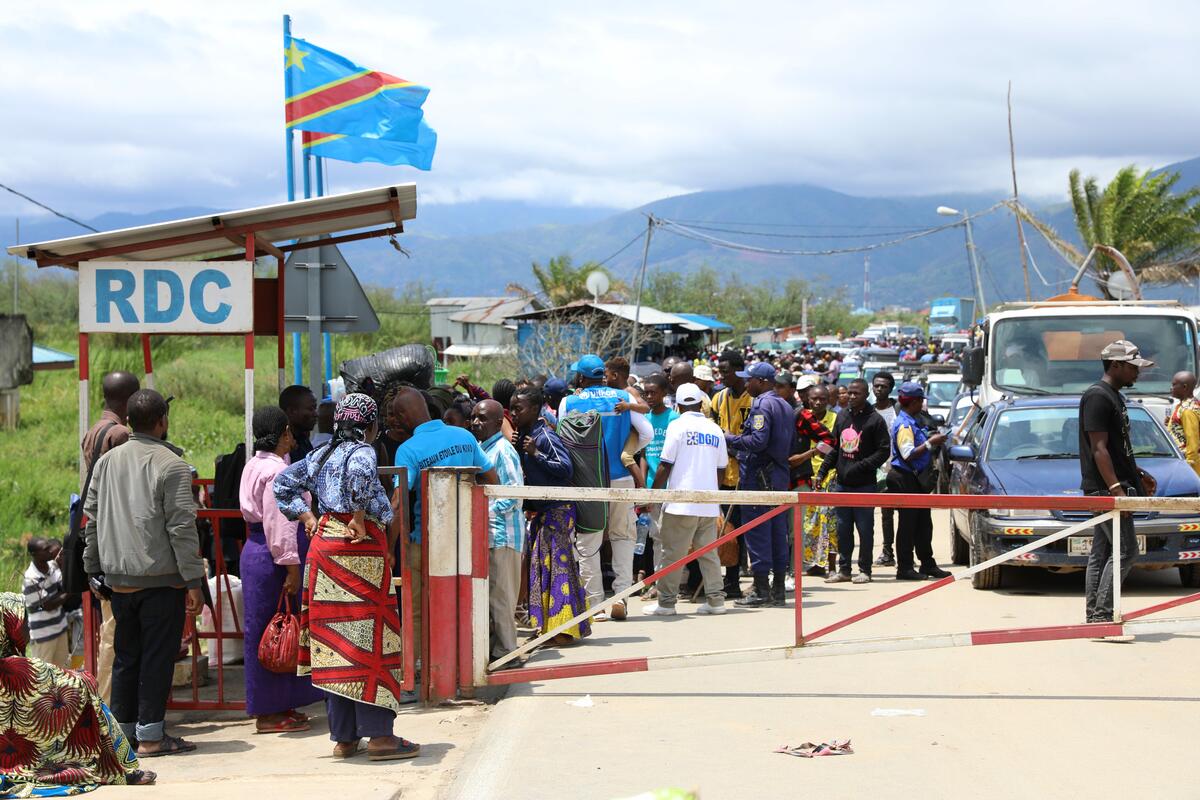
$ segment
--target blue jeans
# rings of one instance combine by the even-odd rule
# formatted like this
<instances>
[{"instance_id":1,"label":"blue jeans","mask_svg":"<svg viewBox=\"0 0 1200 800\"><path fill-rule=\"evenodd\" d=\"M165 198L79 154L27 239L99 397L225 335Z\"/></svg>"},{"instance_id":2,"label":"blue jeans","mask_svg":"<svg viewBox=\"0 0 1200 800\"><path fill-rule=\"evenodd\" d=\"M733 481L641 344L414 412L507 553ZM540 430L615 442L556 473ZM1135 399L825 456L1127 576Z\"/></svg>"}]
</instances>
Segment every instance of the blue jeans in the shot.
<instances>
[{"instance_id":1,"label":"blue jeans","mask_svg":"<svg viewBox=\"0 0 1200 800\"><path fill-rule=\"evenodd\" d=\"M867 575L871 575L874 531L874 507L838 507L836 509L839 559L839 571L847 576L852 572L853 554L855 545L854 530L856 526L859 534L859 555L858 562L860 571ZM860 487L846 487L839 484L833 490L837 492L860 493L877 493L875 483Z\"/></svg>"}]
</instances>

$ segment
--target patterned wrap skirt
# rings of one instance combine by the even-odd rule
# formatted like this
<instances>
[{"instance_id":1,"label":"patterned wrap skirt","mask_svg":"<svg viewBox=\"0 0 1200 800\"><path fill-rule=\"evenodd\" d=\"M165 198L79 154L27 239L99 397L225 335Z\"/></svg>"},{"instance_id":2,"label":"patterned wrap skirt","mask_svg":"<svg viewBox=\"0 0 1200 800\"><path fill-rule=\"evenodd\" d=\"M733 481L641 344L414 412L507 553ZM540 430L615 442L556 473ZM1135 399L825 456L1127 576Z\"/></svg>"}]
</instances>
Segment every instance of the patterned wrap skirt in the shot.
<instances>
[{"instance_id":1,"label":"patterned wrap skirt","mask_svg":"<svg viewBox=\"0 0 1200 800\"><path fill-rule=\"evenodd\" d=\"M573 503L565 503L536 512L531 524L530 569L528 601L530 620L543 634L587 610L588 606L575 552L575 525L576 511ZM591 634L591 621L585 620L562 632L577 640Z\"/></svg>"},{"instance_id":2,"label":"patterned wrap skirt","mask_svg":"<svg viewBox=\"0 0 1200 800\"><path fill-rule=\"evenodd\" d=\"M391 571L386 562L387 537L384 529L373 519L366 519L367 540L355 543L349 539L349 514L324 514L320 519L307 555L302 606L298 674L309 674L314 687L355 701L400 711L402 672L400 620L392 593Z\"/></svg>"}]
</instances>

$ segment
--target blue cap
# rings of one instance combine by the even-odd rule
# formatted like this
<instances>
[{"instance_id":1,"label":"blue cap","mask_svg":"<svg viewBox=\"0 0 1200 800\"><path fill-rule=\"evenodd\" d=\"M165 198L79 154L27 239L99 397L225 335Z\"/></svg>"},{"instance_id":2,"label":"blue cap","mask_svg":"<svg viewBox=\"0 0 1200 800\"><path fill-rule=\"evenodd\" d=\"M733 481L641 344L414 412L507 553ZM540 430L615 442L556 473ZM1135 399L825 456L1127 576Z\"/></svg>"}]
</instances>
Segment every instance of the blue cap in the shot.
<instances>
[{"instance_id":1,"label":"blue cap","mask_svg":"<svg viewBox=\"0 0 1200 800\"><path fill-rule=\"evenodd\" d=\"M594 354L587 354L574 363L570 365L570 370L579 374L583 377L591 379L599 378L603 378L605 374L605 366L603 360L598 356Z\"/></svg>"},{"instance_id":2,"label":"blue cap","mask_svg":"<svg viewBox=\"0 0 1200 800\"><path fill-rule=\"evenodd\" d=\"M769 381L774 380L776 374L776 370L770 363L763 361L752 363L745 371L739 371L735 373L737 377L746 378L756 378Z\"/></svg>"},{"instance_id":3,"label":"blue cap","mask_svg":"<svg viewBox=\"0 0 1200 800\"><path fill-rule=\"evenodd\" d=\"M549 378L543 386L543 393L547 395L556 396L562 396L567 394L567 385L564 380L556 378Z\"/></svg>"},{"instance_id":4,"label":"blue cap","mask_svg":"<svg viewBox=\"0 0 1200 800\"><path fill-rule=\"evenodd\" d=\"M898 390L898 396L907 398L924 399L925 395L923 387L920 383L912 381L908 381L901 384Z\"/></svg>"}]
</instances>

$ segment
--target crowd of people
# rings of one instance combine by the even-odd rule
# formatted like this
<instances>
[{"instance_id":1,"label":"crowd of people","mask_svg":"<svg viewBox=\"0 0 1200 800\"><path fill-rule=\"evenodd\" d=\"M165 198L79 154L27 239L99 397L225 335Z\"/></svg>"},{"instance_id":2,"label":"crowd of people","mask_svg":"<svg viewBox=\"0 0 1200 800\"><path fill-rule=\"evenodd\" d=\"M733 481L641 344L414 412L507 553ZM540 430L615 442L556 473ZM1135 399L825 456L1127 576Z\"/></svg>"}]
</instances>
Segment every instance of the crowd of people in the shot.
<instances>
[{"instance_id":1,"label":"crowd of people","mask_svg":"<svg viewBox=\"0 0 1200 800\"><path fill-rule=\"evenodd\" d=\"M496 382L488 392L461 375L452 387L391 386L379 396L357 393L321 403L305 386L287 387L276 404L254 411L252 453L240 455L235 503L246 526L244 540L228 542L224 557L242 578L246 708L259 733L295 733L313 726L303 709L323 699L336 758L411 759L421 746L395 734L396 713L417 698L402 688L400 599L394 588L402 554L413 568L413 643L420 653L422 473L434 467L470 467L478 483L538 487L626 487L692 490L797 490L873 494L930 492L933 454L945 439L925 412L923 387L882 372L837 385L838 369L817 354L774 356L729 349L692 358L669 357L651 374L632 375L626 359L585 354L570 366L571 382L548 377ZM164 720L176 661L186 652L185 621L202 610L216 550L197 513L200 497L181 451L168 441L170 401L119 371L103 378L105 410L80 443L84 460L82 561L102 621L97 676L81 678L69 670L81 597L64 586L64 549L52 540L32 539L23 595L2 596L4 659L23 659L0 676L0 702L24 692L69 685L77 691L80 715L35 723L39 740L19 753L5 778L33 791L63 784L152 783L138 759L190 752L197 746L167 733ZM870 584L876 566L894 566L897 581L945 578L932 553L932 518L929 509L882 510L883 541L876 559L874 507L811 504L800 521L767 506L691 502L647 503L563 501L552 490L539 499L489 499L490 657L500 659L518 649L522 627L552 647L573 646L591 635L595 625L627 619L626 602L604 600L741 525L753 526L729 546L712 550L646 589L645 615L672 617L689 597L699 615L723 615L728 599L745 608L785 606L795 586L794 564L829 583ZM275 672L259 662L258 643L277 609L299 609L300 635L296 670ZM1193 455L1200 428L1193 376L1180 373L1171 427ZM96 726L104 733L90 763L63 769L62 754L81 723ZM379 466L405 467L403 482L380 475ZM406 510L412 522L406 539L397 522ZM571 623L604 602L607 609Z\"/></svg>"}]
</instances>

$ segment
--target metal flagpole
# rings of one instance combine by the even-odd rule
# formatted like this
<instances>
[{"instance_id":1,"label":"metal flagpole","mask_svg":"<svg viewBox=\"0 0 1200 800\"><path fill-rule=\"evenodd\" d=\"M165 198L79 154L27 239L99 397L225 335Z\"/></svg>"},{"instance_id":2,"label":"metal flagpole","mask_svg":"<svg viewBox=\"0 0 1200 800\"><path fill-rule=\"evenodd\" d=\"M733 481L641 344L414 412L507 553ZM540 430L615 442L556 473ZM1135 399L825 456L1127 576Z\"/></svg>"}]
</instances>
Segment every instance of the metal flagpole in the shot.
<instances>
[{"instance_id":1,"label":"metal flagpole","mask_svg":"<svg viewBox=\"0 0 1200 800\"><path fill-rule=\"evenodd\" d=\"M330 333L325 332L321 335L324 354L324 378L326 382L332 380L332 342ZM316 196L321 197L325 195L324 159L315 155L314 159L316 182Z\"/></svg>"},{"instance_id":2,"label":"metal flagpole","mask_svg":"<svg viewBox=\"0 0 1200 800\"><path fill-rule=\"evenodd\" d=\"M286 140L286 166L288 201L293 202L296 198L294 154L294 133L287 125L285 120ZM301 364L302 356L301 335L297 332L292 335L294 378L294 384L302 384ZM285 51L291 48L291 24L290 15L283 16ZM285 101L292 96L290 69L285 64ZM285 331L279 330L279 336L286 336Z\"/></svg>"}]
</instances>

